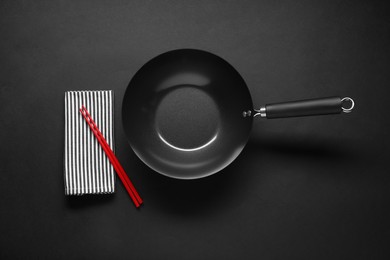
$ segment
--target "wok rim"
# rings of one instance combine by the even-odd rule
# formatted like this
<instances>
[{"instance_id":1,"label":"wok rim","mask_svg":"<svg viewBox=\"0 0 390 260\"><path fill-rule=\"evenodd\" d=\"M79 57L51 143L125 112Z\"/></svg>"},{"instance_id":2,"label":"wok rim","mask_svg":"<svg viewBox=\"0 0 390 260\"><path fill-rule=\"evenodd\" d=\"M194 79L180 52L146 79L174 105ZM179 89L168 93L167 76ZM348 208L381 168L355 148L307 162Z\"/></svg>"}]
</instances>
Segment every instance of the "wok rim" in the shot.
<instances>
[{"instance_id":1,"label":"wok rim","mask_svg":"<svg viewBox=\"0 0 390 260\"><path fill-rule=\"evenodd\" d=\"M171 50L161 53L146 61L133 75L131 79L126 88L124 95L122 99L122 125L127 142L133 151L136 155L149 169L162 175L171 178L181 180L189 180L202 179L206 177L211 176L223 171L226 168L233 163L242 152L246 146L249 140L252 131L253 125L253 117L249 116L250 123L249 130L245 137L245 141L237 149L239 149L232 159L227 163L216 169L207 173L194 176L179 176L170 174L159 170L154 167L147 161L143 157L134 147L125 126L125 120L130 120L125 118L125 101L127 98L129 90L136 75L143 71L148 64L155 60L160 58L160 56L180 51L186 52L190 52L195 51L204 53L208 55L214 56L222 60L234 70L245 84L241 84L240 88L244 88L248 93L250 105L249 110L254 114L253 106L253 102L251 93L244 79L241 75L233 65L222 57L211 52L199 49L191 48L180 48Z\"/></svg>"}]
</instances>

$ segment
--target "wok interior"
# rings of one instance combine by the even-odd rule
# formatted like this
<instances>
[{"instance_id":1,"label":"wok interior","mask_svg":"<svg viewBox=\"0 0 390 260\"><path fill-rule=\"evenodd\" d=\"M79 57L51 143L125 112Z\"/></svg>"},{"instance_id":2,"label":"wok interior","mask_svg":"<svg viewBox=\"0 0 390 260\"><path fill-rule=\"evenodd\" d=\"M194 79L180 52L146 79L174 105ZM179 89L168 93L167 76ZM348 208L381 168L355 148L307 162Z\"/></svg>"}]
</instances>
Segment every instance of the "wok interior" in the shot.
<instances>
[{"instance_id":1,"label":"wok interior","mask_svg":"<svg viewBox=\"0 0 390 260\"><path fill-rule=\"evenodd\" d=\"M139 158L146 164L157 172L170 177L182 179L191 179L204 177L219 171L228 165L237 157L244 147L248 139L252 124L252 117L242 117L243 111L252 110L252 102L249 91L243 79L231 65L219 57L204 51L186 49L172 51L158 56L147 63L138 71L131 81L126 91L122 107L122 113L124 129L130 145Z\"/></svg>"}]
</instances>

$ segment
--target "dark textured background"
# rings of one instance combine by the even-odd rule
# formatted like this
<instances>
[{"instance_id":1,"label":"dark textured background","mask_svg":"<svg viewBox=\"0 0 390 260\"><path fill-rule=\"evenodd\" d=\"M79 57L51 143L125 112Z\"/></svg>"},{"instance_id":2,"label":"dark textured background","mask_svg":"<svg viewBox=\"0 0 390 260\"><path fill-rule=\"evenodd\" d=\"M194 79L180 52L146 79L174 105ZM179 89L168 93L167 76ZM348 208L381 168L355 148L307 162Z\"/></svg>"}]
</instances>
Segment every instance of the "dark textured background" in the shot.
<instances>
[{"instance_id":1,"label":"dark textured background","mask_svg":"<svg viewBox=\"0 0 390 260\"><path fill-rule=\"evenodd\" d=\"M388 92L390 76L390 14L385 2L361 1L126 1L15 1L0 1L0 258L40 257L63 258L199 259L389 259L390 203ZM237 68L247 82L256 106L269 102L336 95L353 97L357 104L355 111L348 115L272 120L256 120L250 142L238 160L217 175L197 181L177 181L155 174L140 162L126 143L120 119L122 97L130 79L145 62L163 52L178 48L199 48L220 55ZM134 208L121 183L117 181L117 194L110 196L89 196L65 198L63 184L64 90L113 89L115 93L117 155L143 197L146 204L138 211Z\"/></svg>"}]
</instances>

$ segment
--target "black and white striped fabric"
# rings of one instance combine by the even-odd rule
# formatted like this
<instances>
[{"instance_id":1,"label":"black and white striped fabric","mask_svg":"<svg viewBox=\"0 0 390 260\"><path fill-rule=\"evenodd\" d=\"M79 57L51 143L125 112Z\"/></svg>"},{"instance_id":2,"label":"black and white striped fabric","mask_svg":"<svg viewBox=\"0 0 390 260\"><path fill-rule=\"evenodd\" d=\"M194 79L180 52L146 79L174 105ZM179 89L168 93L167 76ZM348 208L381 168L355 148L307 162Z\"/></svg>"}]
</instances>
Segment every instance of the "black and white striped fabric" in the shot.
<instances>
[{"instance_id":1,"label":"black and white striped fabric","mask_svg":"<svg viewBox=\"0 0 390 260\"><path fill-rule=\"evenodd\" d=\"M65 92L65 136L64 169L65 195L102 194L111 193L115 193L115 175L114 170L98 141L96 139L79 110L83 104L84 105L114 152L114 102L113 91L108 90L106 91L69 91Z\"/></svg>"}]
</instances>

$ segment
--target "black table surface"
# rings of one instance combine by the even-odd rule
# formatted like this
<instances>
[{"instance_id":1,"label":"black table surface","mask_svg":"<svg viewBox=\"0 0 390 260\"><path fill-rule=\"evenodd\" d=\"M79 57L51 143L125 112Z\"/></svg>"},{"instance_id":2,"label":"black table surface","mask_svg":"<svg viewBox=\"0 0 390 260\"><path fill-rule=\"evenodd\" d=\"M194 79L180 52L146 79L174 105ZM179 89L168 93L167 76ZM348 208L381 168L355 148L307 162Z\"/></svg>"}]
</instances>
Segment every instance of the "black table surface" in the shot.
<instances>
[{"instance_id":1,"label":"black table surface","mask_svg":"<svg viewBox=\"0 0 390 260\"><path fill-rule=\"evenodd\" d=\"M390 16L385 2L362 1L113 1L0 1L0 258L39 258L216 259L389 259L389 215L390 196L388 94L390 75ZM121 105L124 92L131 78L142 65L156 55L176 48L195 48L212 52L226 59L240 72L249 87L256 108L265 103L336 95L353 97L356 103L353 113L331 116L265 120L256 118L250 140L240 157L220 173L207 178L193 181L180 181L161 176L152 171L139 160L128 145L121 125ZM68 90L95 90L112 89L115 93L116 154L145 201L139 211L133 206L122 184L117 180L115 195L65 197L63 177L64 121L64 92Z\"/></svg>"}]
</instances>

